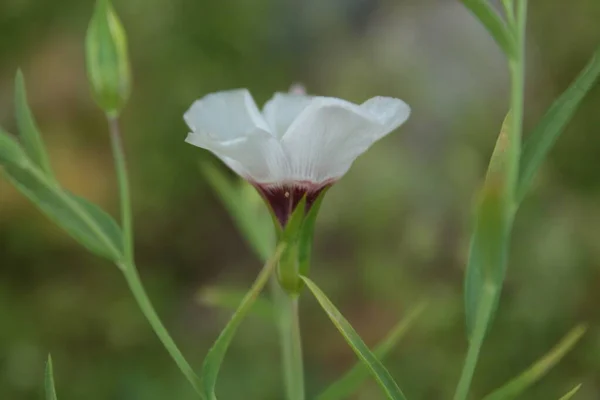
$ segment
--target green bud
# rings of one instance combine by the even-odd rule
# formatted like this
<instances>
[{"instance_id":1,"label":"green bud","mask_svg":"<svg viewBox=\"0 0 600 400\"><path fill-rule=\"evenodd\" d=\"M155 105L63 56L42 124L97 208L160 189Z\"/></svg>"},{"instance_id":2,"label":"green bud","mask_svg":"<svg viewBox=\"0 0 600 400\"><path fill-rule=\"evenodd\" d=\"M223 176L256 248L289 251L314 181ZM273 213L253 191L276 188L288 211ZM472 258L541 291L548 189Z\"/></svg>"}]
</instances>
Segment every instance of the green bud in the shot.
<instances>
[{"instance_id":1,"label":"green bud","mask_svg":"<svg viewBox=\"0 0 600 400\"><path fill-rule=\"evenodd\" d=\"M131 80L127 49L127 41L124 29L113 8L108 0L97 0L95 11L88 28L86 40L86 57L88 76L94 97L99 106L108 114L112 116L117 116L125 104L130 94Z\"/></svg>"}]
</instances>

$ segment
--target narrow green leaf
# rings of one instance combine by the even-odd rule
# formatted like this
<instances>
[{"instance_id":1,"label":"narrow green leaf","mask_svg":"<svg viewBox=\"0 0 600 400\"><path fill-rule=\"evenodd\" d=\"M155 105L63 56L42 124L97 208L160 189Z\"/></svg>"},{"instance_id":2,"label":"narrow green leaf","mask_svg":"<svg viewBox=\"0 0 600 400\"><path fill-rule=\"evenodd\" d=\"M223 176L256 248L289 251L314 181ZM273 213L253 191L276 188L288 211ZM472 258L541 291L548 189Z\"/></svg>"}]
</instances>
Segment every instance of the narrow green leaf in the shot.
<instances>
[{"instance_id":1,"label":"narrow green leaf","mask_svg":"<svg viewBox=\"0 0 600 400\"><path fill-rule=\"evenodd\" d=\"M250 185L242 181L237 185L230 179L218 168L211 163L207 162L201 164L201 170L209 183L217 194L231 216L244 237L248 242L256 254L265 262L273 253L275 246L275 240L271 220L260 201L255 201L258 195L253 188L248 187Z\"/></svg>"},{"instance_id":2,"label":"narrow green leaf","mask_svg":"<svg viewBox=\"0 0 600 400\"><path fill-rule=\"evenodd\" d=\"M586 66L575 80L552 105L525 141L521 162L521 167L517 191L517 202L522 201L535 175L543 161L558 138L575 113L579 105L585 96L594 85L600 75L600 46Z\"/></svg>"},{"instance_id":3,"label":"narrow green leaf","mask_svg":"<svg viewBox=\"0 0 600 400\"><path fill-rule=\"evenodd\" d=\"M119 228L111 217L96 206L81 198L67 192L36 167L30 164L24 167L6 164L3 171L11 183L35 204L49 217L89 250L96 254L114 261L119 261L123 257L122 234Z\"/></svg>"},{"instance_id":4,"label":"narrow green leaf","mask_svg":"<svg viewBox=\"0 0 600 400\"><path fill-rule=\"evenodd\" d=\"M30 161L29 160L25 152L18 142L11 135L4 131L0 127L0 166L9 165L15 165L20 168L25 168Z\"/></svg>"},{"instance_id":5,"label":"narrow green leaf","mask_svg":"<svg viewBox=\"0 0 600 400\"><path fill-rule=\"evenodd\" d=\"M350 397L370 375L370 372L364 363L359 362L343 376L332 384L316 398L319 400L337 400L346 399ZM373 353L378 359L383 360L391 351L410 328L425 309L425 304L423 303L411 310L406 317L396 324L389 333L374 349Z\"/></svg>"},{"instance_id":6,"label":"narrow green leaf","mask_svg":"<svg viewBox=\"0 0 600 400\"><path fill-rule=\"evenodd\" d=\"M197 295L197 299L201 304L228 309L236 309L242 301L247 292L237 288L215 287L204 287ZM249 313L270 321L273 322L275 313L274 307L272 303L269 299L259 296L256 299Z\"/></svg>"},{"instance_id":7,"label":"narrow green leaf","mask_svg":"<svg viewBox=\"0 0 600 400\"><path fill-rule=\"evenodd\" d=\"M510 232L515 211L513 190L517 172L514 168L511 151L511 136L508 131L511 124L510 112L505 119L491 159L477 208L475 226L471 239L468 262L465 277L465 311L468 337L472 335L482 293L482 288L487 285L501 289L505 274ZM493 314L499 301L500 290L494 290L498 297L494 299L492 309ZM488 320L489 324L493 319L492 315Z\"/></svg>"},{"instance_id":8,"label":"narrow green leaf","mask_svg":"<svg viewBox=\"0 0 600 400\"><path fill-rule=\"evenodd\" d=\"M53 372L53 367L51 355L48 355L48 358L45 370L45 396L46 400L57 400L57 397L55 387Z\"/></svg>"},{"instance_id":9,"label":"narrow green leaf","mask_svg":"<svg viewBox=\"0 0 600 400\"><path fill-rule=\"evenodd\" d=\"M366 345L351 325L342 315L315 283L306 277L302 276L302 280L311 291L323 309L327 314L335 326L358 357L365 365L381 387L389 399L398 400L406 400L406 398L388 371Z\"/></svg>"},{"instance_id":10,"label":"narrow green leaf","mask_svg":"<svg viewBox=\"0 0 600 400\"><path fill-rule=\"evenodd\" d=\"M584 325L579 325L573 329L551 350L528 369L515 378L485 397L484 400L509 400L517 397L539 380L567 354L581 338L587 329Z\"/></svg>"},{"instance_id":11,"label":"narrow green leaf","mask_svg":"<svg viewBox=\"0 0 600 400\"><path fill-rule=\"evenodd\" d=\"M266 263L250 289L233 315L231 319L219 336L214 344L209 351L204 361L201 374L202 388L207 400L216 400L215 389L218 374L226 352L239 326L248 313L264 287L268 281L282 253L285 249L285 245L279 245L273 256Z\"/></svg>"},{"instance_id":12,"label":"narrow green leaf","mask_svg":"<svg viewBox=\"0 0 600 400\"><path fill-rule=\"evenodd\" d=\"M489 3L484 0L461 0L465 7L469 9L474 16L481 22L498 45L508 57L512 57L515 52L515 41L513 36L502 19Z\"/></svg>"},{"instance_id":13,"label":"narrow green leaf","mask_svg":"<svg viewBox=\"0 0 600 400\"><path fill-rule=\"evenodd\" d=\"M580 383L559 399L560 400L568 400L572 398L579 390L581 388L582 384Z\"/></svg>"},{"instance_id":14,"label":"narrow green leaf","mask_svg":"<svg viewBox=\"0 0 600 400\"><path fill-rule=\"evenodd\" d=\"M39 168L49 176L53 176L53 174L42 138L32 113L29 107L27 99L25 84L22 72L19 70L16 75L15 82L15 96L16 118L22 145L26 153L35 164Z\"/></svg>"}]
</instances>

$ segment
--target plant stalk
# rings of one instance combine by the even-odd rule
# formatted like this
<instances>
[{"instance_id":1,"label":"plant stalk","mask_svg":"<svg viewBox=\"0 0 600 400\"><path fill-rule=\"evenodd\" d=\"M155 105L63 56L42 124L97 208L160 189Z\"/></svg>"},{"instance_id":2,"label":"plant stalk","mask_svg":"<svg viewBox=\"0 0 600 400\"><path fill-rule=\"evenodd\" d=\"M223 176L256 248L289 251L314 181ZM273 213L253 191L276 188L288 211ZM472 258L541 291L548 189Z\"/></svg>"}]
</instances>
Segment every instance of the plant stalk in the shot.
<instances>
[{"instance_id":1,"label":"plant stalk","mask_svg":"<svg viewBox=\"0 0 600 400\"><path fill-rule=\"evenodd\" d=\"M128 178L125 155L122 143L118 121L116 117L108 116L111 145L114 158L119 190L120 206L125 256L125 260L116 264L121 269L129 287L138 305L154 331L177 365L202 399L200 380L179 349L158 316L152 305L140 279L134 260L133 226Z\"/></svg>"},{"instance_id":2,"label":"plant stalk","mask_svg":"<svg viewBox=\"0 0 600 400\"><path fill-rule=\"evenodd\" d=\"M298 300L297 296L289 294L280 287L276 277L272 277L271 282L271 288L277 312L277 322L279 331L283 370L286 395L286 400L305 400L303 360L299 317Z\"/></svg>"}]
</instances>

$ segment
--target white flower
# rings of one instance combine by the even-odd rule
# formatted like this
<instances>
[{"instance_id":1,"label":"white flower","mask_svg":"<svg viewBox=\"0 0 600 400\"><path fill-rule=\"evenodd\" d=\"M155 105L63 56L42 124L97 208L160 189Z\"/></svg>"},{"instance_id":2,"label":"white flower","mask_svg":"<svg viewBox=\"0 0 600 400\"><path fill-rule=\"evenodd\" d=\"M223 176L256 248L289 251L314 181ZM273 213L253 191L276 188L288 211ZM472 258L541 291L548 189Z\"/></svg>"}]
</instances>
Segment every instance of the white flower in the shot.
<instances>
[{"instance_id":1,"label":"white flower","mask_svg":"<svg viewBox=\"0 0 600 400\"><path fill-rule=\"evenodd\" d=\"M267 197L283 195L282 201L291 205L301 199L297 195L307 194L309 202L322 189L342 177L348 170L355 159L363 153L375 142L404 123L410 114L410 107L401 100L387 97L375 97L359 105L335 98L303 95L295 93L276 93L265 105L261 113L249 92L245 88L209 94L193 103L183 117L192 132L187 135L187 142L211 151L233 170L256 186ZM277 214L273 201L269 201Z\"/></svg>"}]
</instances>

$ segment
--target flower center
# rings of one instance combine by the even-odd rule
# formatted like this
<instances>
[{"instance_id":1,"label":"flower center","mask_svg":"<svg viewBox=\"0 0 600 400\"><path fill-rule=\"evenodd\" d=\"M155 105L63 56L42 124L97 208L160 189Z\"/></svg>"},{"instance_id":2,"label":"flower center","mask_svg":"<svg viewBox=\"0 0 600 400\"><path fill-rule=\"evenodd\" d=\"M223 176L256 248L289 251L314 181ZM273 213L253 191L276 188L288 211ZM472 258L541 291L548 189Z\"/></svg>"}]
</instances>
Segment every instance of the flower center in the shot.
<instances>
[{"instance_id":1,"label":"flower center","mask_svg":"<svg viewBox=\"0 0 600 400\"><path fill-rule=\"evenodd\" d=\"M308 185L300 184L272 185L270 186L255 184L255 186L264 199L268 202L272 210L282 227L285 227L290 217L298 204L305 195L306 199L305 213L309 213L308 212L319 195L325 188L331 185L331 183L327 183L322 185L306 184Z\"/></svg>"}]
</instances>

